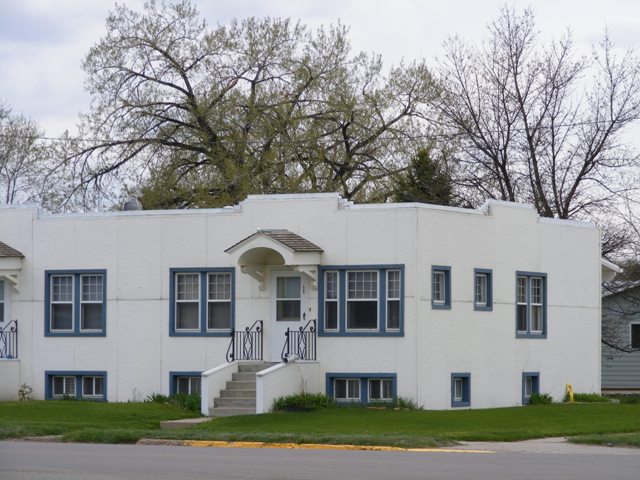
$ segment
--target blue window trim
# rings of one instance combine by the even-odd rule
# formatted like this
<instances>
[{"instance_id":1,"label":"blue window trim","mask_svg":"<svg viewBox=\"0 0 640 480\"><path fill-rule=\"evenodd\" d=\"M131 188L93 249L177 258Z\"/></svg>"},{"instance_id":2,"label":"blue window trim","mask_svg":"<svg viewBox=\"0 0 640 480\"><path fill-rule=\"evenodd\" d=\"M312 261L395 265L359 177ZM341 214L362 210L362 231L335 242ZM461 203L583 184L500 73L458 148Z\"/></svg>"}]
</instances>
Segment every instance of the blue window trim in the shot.
<instances>
[{"instance_id":1,"label":"blue window trim","mask_svg":"<svg viewBox=\"0 0 640 480\"><path fill-rule=\"evenodd\" d=\"M375 264L373 265L324 265L319 267L318 290L318 336L334 337L341 336L368 337L379 337L383 336L396 337L404 337L404 309L405 285L404 264ZM346 325L346 271L378 271L378 330L347 330ZM326 271L338 271L338 330L324 330L324 292L325 286L324 277ZM400 322L399 329L387 330L386 324L387 300L387 273L391 270L400 270Z\"/></svg>"},{"instance_id":2,"label":"blue window trim","mask_svg":"<svg viewBox=\"0 0 640 480\"><path fill-rule=\"evenodd\" d=\"M45 321L44 330L45 337L69 337L73 336L102 337L106 336L107 285L107 269L77 269L75 270L46 270L45 273L44 323ZM83 275L103 275L102 329L98 331L82 331L80 327L81 320L80 316L81 312L80 303L80 277ZM50 277L57 275L68 275L73 277L73 326L72 330L66 331L56 331L51 329L51 290L51 284Z\"/></svg>"},{"instance_id":3,"label":"blue window trim","mask_svg":"<svg viewBox=\"0 0 640 480\"><path fill-rule=\"evenodd\" d=\"M493 311L493 273L492 269L474 268L473 285L473 302L475 311ZM477 280L476 276L479 274L484 274L486 277L486 305L478 305L476 302L476 285Z\"/></svg>"},{"instance_id":4,"label":"blue window trim","mask_svg":"<svg viewBox=\"0 0 640 480\"><path fill-rule=\"evenodd\" d=\"M355 378L360 380L360 403L369 403L368 384L368 380L375 379L386 379L391 380L393 400L397 398L397 373L360 373L350 372L346 373L332 372L327 372L325 376L326 378L325 390L328 397L333 398L334 393L333 382L336 379L353 379ZM354 401L344 401L336 400L340 403L359 403Z\"/></svg>"},{"instance_id":5,"label":"blue window trim","mask_svg":"<svg viewBox=\"0 0 640 480\"><path fill-rule=\"evenodd\" d=\"M547 273L524 271L516 271L515 280L515 297L514 306L516 338L529 339L547 339L547 296L548 288ZM531 332L530 327L531 324L530 311L531 304L530 303L529 285L531 277L537 277L542 278L543 288L543 303L542 308L543 324L541 333L537 333ZM528 290L527 295L527 332L519 332L518 330L517 307L518 309L517 301L518 289L517 280L519 276L527 277L527 286Z\"/></svg>"},{"instance_id":6,"label":"blue window trim","mask_svg":"<svg viewBox=\"0 0 640 480\"><path fill-rule=\"evenodd\" d=\"M540 372L522 372L522 405L528 405L530 398L525 397L525 385L526 379L530 377L533 379L532 386L532 395L540 392Z\"/></svg>"},{"instance_id":7,"label":"blue window trim","mask_svg":"<svg viewBox=\"0 0 640 480\"><path fill-rule=\"evenodd\" d=\"M228 337L230 333L235 327L235 267L200 268L188 267L186 268L170 268L169 320L169 335L179 337L207 336L214 337ZM175 310L176 290L175 279L177 273L200 273L200 296L199 300L200 326L199 331L181 331L175 327ZM231 314L230 329L212 331L207 329L207 273L231 273Z\"/></svg>"},{"instance_id":8,"label":"blue window trim","mask_svg":"<svg viewBox=\"0 0 640 480\"><path fill-rule=\"evenodd\" d=\"M441 310L447 310L451 309L451 266L432 265L431 272L431 303L432 309ZM445 279L445 299L444 303L436 303L434 300L434 291L435 289L433 279L433 275L437 272L443 272Z\"/></svg>"},{"instance_id":9,"label":"blue window trim","mask_svg":"<svg viewBox=\"0 0 640 480\"><path fill-rule=\"evenodd\" d=\"M107 400L107 371L88 371L66 370L47 370L45 373L45 400L51 400L55 399L53 395L52 379L56 376L70 376L75 377L75 391L76 393L75 398L79 400L106 402ZM101 398L91 397L82 397L82 377L86 376L103 377L103 395Z\"/></svg>"},{"instance_id":10,"label":"blue window trim","mask_svg":"<svg viewBox=\"0 0 640 480\"><path fill-rule=\"evenodd\" d=\"M467 372L458 372L456 373L451 373L451 407L469 407L471 403L471 374ZM455 392L455 379L462 378L463 380L463 385L462 400L460 401L454 400Z\"/></svg>"},{"instance_id":11,"label":"blue window trim","mask_svg":"<svg viewBox=\"0 0 640 480\"><path fill-rule=\"evenodd\" d=\"M170 371L169 374L170 383L169 384L169 394L172 395L177 392L176 385L176 379L179 377L201 377L202 373L201 371Z\"/></svg>"}]
</instances>

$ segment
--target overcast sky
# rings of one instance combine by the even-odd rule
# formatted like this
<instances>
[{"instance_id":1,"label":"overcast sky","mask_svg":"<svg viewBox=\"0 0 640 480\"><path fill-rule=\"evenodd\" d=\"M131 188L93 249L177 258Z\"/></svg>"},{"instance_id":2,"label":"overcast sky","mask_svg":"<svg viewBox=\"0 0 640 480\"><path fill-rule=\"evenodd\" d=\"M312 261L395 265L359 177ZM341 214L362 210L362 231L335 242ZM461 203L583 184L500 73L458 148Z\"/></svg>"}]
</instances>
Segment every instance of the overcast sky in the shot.
<instances>
[{"instance_id":1,"label":"overcast sky","mask_svg":"<svg viewBox=\"0 0 640 480\"><path fill-rule=\"evenodd\" d=\"M114 0L0 0L0 101L12 107L14 113L23 113L37 121L49 136L57 136L65 130L74 133L78 112L88 111L89 99L83 88L84 74L79 66L88 49L104 34L105 17L115 4ZM478 43L486 31L486 27L504 2L499 0L218 0L193 0L209 24L226 23L232 19L253 16L291 17L313 27L339 21L350 27L350 39L354 51L364 50L381 54L386 65L423 58L432 64L440 53L443 40L455 34ZM602 38L606 26L618 46L640 48L640 0L556 0L512 1L508 4L523 8L533 4L539 29L546 38L558 37L568 28L572 33L577 49L589 54L592 45ZM123 0L130 8L139 9L143 2L139 0Z\"/></svg>"}]
</instances>

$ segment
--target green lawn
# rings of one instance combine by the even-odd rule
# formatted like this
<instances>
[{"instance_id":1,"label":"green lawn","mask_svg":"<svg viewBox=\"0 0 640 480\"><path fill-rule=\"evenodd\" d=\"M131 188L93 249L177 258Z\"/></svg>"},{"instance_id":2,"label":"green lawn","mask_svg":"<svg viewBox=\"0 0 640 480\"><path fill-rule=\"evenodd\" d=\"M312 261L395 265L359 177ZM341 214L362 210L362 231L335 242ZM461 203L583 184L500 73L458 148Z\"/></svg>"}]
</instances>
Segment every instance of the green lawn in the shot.
<instances>
[{"instance_id":1,"label":"green lawn","mask_svg":"<svg viewBox=\"0 0 640 480\"><path fill-rule=\"evenodd\" d=\"M302 443L345 443L404 446L435 446L463 440L508 441L554 436L590 435L620 433L633 433L640 437L640 404L562 404L496 409L449 411L379 410L360 408L334 408L304 413L287 413L221 418L187 429L158 430L159 421L194 416L187 412L167 405L148 403L131 403L113 404L82 402L33 402L10 402L0 404L0 438L40 435L63 434L65 440L115 443L132 442L144 437L219 440L287 441Z\"/></svg>"},{"instance_id":2,"label":"green lawn","mask_svg":"<svg viewBox=\"0 0 640 480\"><path fill-rule=\"evenodd\" d=\"M159 421L192 417L193 414L169 405L154 403L113 403L66 401L31 401L27 402L0 402L0 439L30 436L57 435L67 435L84 430L94 430L102 432L107 441L108 434L143 431L159 429ZM131 437L128 441L137 441Z\"/></svg>"}]
</instances>

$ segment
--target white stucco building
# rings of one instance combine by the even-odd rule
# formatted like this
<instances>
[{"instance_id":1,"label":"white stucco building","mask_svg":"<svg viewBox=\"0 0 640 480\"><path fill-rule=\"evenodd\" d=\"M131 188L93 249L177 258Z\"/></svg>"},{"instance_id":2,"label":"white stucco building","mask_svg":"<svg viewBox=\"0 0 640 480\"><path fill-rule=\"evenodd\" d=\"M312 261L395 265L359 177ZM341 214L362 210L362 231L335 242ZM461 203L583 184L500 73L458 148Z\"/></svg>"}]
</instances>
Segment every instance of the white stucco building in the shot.
<instances>
[{"instance_id":1,"label":"white stucco building","mask_svg":"<svg viewBox=\"0 0 640 480\"><path fill-rule=\"evenodd\" d=\"M14 318L18 325L18 352L0 362L1 394L14 397L18 384L32 385L37 399L66 395L113 401L142 400L149 394L202 390L204 414L246 358L276 363L258 367L256 393L245 404L259 412L268 411L274 397L302 390L324 392L344 401L377 401L397 396L406 397L427 408L486 407L522 405L533 391L546 392L560 400L567 382L580 392L600 392L600 289L601 269L599 231L591 224L540 218L531 206L492 201L475 210L417 204L354 205L335 194L252 196L235 207L208 210L142 211L55 215L28 206L0 207L0 304L5 328ZM291 329L288 363L281 363L287 329ZM237 341L229 351L232 331Z\"/></svg>"}]
</instances>

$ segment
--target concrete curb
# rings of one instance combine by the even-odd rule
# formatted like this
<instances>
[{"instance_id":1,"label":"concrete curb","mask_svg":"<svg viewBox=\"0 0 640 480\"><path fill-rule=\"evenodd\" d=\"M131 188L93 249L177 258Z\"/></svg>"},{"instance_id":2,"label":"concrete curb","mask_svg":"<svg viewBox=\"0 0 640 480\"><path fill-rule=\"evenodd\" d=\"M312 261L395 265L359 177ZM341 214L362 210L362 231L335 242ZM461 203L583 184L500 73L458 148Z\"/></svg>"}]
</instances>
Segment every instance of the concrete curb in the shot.
<instances>
[{"instance_id":1,"label":"concrete curb","mask_svg":"<svg viewBox=\"0 0 640 480\"><path fill-rule=\"evenodd\" d=\"M18 438L13 440L34 442L51 443L61 443L62 441L63 435L49 435L47 436L30 436ZM10 439L4 439L7 440L12 440Z\"/></svg>"},{"instance_id":2,"label":"concrete curb","mask_svg":"<svg viewBox=\"0 0 640 480\"><path fill-rule=\"evenodd\" d=\"M206 448L210 447L221 448L260 448L283 449L333 450L366 451L394 451L417 452L444 453L464 453L487 454L496 453L492 450L480 449L436 448L409 448L382 446L366 445L348 445L314 444L280 443L258 442L241 442L219 441L185 440L142 439L136 443L139 445L160 445L183 446Z\"/></svg>"}]
</instances>

